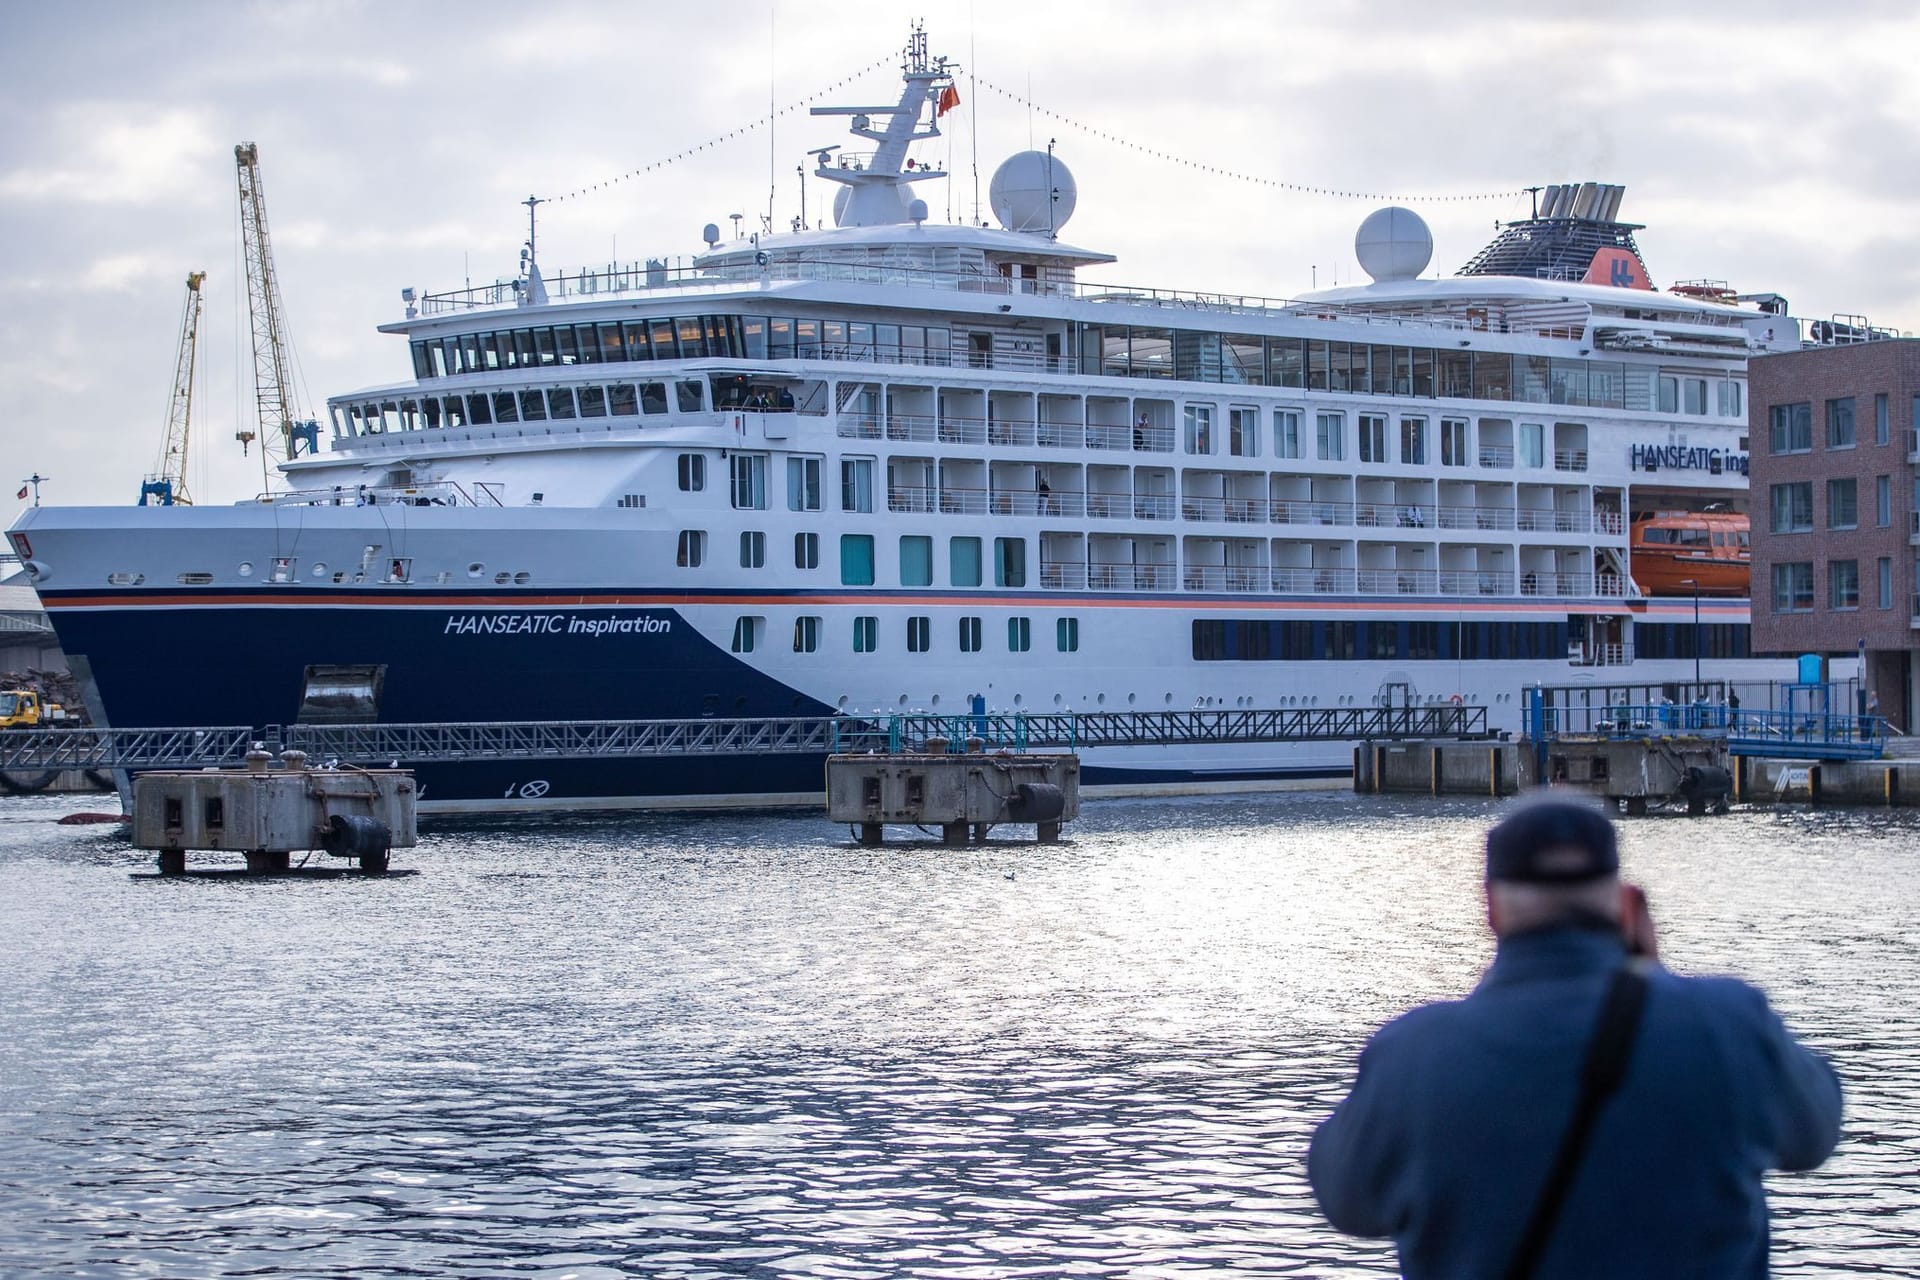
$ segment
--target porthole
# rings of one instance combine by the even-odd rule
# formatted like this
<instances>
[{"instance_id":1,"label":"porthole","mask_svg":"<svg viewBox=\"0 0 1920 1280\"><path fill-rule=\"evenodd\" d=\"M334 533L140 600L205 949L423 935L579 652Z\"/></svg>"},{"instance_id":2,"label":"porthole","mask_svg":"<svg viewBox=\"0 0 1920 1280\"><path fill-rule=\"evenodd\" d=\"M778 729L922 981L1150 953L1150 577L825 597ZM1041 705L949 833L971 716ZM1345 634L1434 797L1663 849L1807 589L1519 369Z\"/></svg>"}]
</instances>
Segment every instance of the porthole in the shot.
<instances>
[{"instance_id":1,"label":"porthole","mask_svg":"<svg viewBox=\"0 0 1920 1280\"><path fill-rule=\"evenodd\" d=\"M1104 706L1106 702L1106 694L1103 692L1097 695L1095 704Z\"/></svg>"},{"instance_id":2,"label":"porthole","mask_svg":"<svg viewBox=\"0 0 1920 1280\"><path fill-rule=\"evenodd\" d=\"M323 562L315 562L311 569L312 576L318 579L322 579L326 577L329 571L327 565Z\"/></svg>"},{"instance_id":3,"label":"porthole","mask_svg":"<svg viewBox=\"0 0 1920 1280\"><path fill-rule=\"evenodd\" d=\"M518 571L513 576L513 581L515 585L527 585L530 581L531 576L529 572L525 571Z\"/></svg>"},{"instance_id":4,"label":"porthole","mask_svg":"<svg viewBox=\"0 0 1920 1280\"><path fill-rule=\"evenodd\" d=\"M843 694L837 700L836 705L838 710L845 711L849 705L850 700L848 695Z\"/></svg>"},{"instance_id":5,"label":"porthole","mask_svg":"<svg viewBox=\"0 0 1920 1280\"><path fill-rule=\"evenodd\" d=\"M930 706L936 708L940 705L941 698L937 693L931 696Z\"/></svg>"},{"instance_id":6,"label":"porthole","mask_svg":"<svg viewBox=\"0 0 1920 1280\"><path fill-rule=\"evenodd\" d=\"M252 562L241 562L237 567L237 575L242 578L247 578L252 576L254 569Z\"/></svg>"},{"instance_id":7,"label":"porthole","mask_svg":"<svg viewBox=\"0 0 1920 1280\"><path fill-rule=\"evenodd\" d=\"M1130 692L1127 697L1127 701L1129 706L1135 705L1137 701L1137 694Z\"/></svg>"},{"instance_id":8,"label":"porthole","mask_svg":"<svg viewBox=\"0 0 1920 1280\"><path fill-rule=\"evenodd\" d=\"M898 698L897 703L900 708L904 710L908 706L909 700L907 695L903 693Z\"/></svg>"},{"instance_id":9,"label":"porthole","mask_svg":"<svg viewBox=\"0 0 1920 1280\"><path fill-rule=\"evenodd\" d=\"M506 571L501 571L495 574L494 580L497 585L508 585L512 580L512 574Z\"/></svg>"},{"instance_id":10,"label":"porthole","mask_svg":"<svg viewBox=\"0 0 1920 1280\"><path fill-rule=\"evenodd\" d=\"M1174 696L1170 691L1164 694L1164 704L1169 707L1173 706Z\"/></svg>"},{"instance_id":11,"label":"porthole","mask_svg":"<svg viewBox=\"0 0 1920 1280\"><path fill-rule=\"evenodd\" d=\"M1024 699L1022 694L1017 693L1013 695L1012 703L1015 708L1022 707Z\"/></svg>"},{"instance_id":12,"label":"porthole","mask_svg":"<svg viewBox=\"0 0 1920 1280\"><path fill-rule=\"evenodd\" d=\"M472 579L479 579L484 575L485 567L483 563L479 562L472 562L467 567L467 576Z\"/></svg>"},{"instance_id":13,"label":"porthole","mask_svg":"<svg viewBox=\"0 0 1920 1280\"><path fill-rule=\"evenodd\" d=\"M1057 707L1064 705L1064 696L1060 693L1056 692L1053 696L1053 704Z\"/></svg>"}]
</instances>

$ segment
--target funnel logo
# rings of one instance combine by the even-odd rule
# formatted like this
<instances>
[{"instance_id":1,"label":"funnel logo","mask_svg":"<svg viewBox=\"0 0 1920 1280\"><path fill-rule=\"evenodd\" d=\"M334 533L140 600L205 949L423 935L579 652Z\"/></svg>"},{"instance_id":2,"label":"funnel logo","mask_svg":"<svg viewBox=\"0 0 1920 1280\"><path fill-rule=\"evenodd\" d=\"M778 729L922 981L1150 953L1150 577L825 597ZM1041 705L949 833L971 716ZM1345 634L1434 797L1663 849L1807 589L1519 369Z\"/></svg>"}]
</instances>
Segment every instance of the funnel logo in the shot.
<instances>
[{"instance_id":1,"label":"funnel logo","mask_svg":"<svg viewBox=\"0 0 1920 1280\"><path fill-rule=\"evenodd\" d=\"M1582 282L1651 291L1653 287L1638 259L1628 250L1616 247L1607 247L1596 251Z\"/></svg>"}]
</instances>

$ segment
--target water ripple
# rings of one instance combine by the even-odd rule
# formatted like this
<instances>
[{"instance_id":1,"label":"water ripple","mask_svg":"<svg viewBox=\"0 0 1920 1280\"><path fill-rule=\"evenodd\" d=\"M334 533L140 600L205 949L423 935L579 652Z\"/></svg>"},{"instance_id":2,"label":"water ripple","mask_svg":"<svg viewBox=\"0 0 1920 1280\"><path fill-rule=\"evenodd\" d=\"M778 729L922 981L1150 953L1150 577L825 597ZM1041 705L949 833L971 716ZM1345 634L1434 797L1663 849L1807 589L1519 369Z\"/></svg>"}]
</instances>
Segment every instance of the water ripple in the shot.
<instances>
[{"instance_id":1,"label":"water ripple","mask_svg":"<svg viewBox=\"0 0 1920 1280\"><path fill-rule=\"evenodd\" d=\"M424 874L385 882L130 881L145 862L111 833L53 826L63 804L39 798L0 805L0 1161L0 1270L82 1276L944 1277L1390 1274L1390 1250L1332 1234L1314 1210L1301 1163L1312 1128L1340 1096L1369 1030L1415 1002L1462 991L1490 955L1477 911L1478 842L1488 805L1310 796L1094 805L1064 846L859 850L811 815L716 819L640 817L447 825L401 860ZM1908 1274L1920 1268L1920 1130L1911 1101L1920 1085L1920 958L1908 935L1920 898L1920 819L1908 813L1752 813L1704 822L1648 820L1624 828L1628 869L1649 885L1675 968L1743 973L1764 984L1794 1026L1837 1060L1849 1087L1844 1145L1825 1169L1772 1183L1781 1274Z\"/></svg>"}]
</instances>

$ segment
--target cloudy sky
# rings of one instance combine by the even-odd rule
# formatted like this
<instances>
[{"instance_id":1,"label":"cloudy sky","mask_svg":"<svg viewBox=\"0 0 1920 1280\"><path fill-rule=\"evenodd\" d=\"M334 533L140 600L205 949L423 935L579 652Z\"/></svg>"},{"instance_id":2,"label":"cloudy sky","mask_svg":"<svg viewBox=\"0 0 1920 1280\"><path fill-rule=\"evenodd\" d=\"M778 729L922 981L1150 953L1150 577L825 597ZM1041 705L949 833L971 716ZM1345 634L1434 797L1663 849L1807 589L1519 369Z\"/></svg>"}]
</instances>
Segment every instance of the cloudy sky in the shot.
<instances>
[{"instance_id":1,"label":"cloudy sky","mask_svg":"<svg viewBox=\"0 0 1920 1280\"><path fill-rule=\"evenodd\" d=\"M906 7L853 0L737 0L733 4L351 2L109 4L12 4L0 57L0 229L14 262L10 303L0 313L0 514L27 473L46 473L48 501L130 503L160 450L186 273L209 272L190 485L200 502L245 499L262 484L232 436L253 405L232 150L241 139L259 143L277 262L307 401L407 376L404 343L373 328L400 316L403 285L433 292L512 275L525 230L523 198L586 191L542 208L539 256L548 271L697 252L701 225L797 214L803 151L844 140L843 123L792 106L854 75L821 101L891 103L909 15L925 17L934 50L962 63L963 105L922 158L952 166L952 180L921 188L937 219L966 218L1001 158L1052 138L1079 182L1079 209L1062 239L1119 255L1106 281L1280 297L1355 278L1352 229L1380 201L1313 194L1208 171L1402 198L1430 221L1438 270L1453 271L1527 202L1520 188L1555 181L1619 182L1657 284L1702 277L1785 294L1802 317L1856 312L1903 330L1920 328L1920 75L1920 9L1901 3L1557 6L1539 3L1069 3L1064 0L959 0ZM637 176L611 181L737 131L737 135Z\"/></svg>"}]
</instances>

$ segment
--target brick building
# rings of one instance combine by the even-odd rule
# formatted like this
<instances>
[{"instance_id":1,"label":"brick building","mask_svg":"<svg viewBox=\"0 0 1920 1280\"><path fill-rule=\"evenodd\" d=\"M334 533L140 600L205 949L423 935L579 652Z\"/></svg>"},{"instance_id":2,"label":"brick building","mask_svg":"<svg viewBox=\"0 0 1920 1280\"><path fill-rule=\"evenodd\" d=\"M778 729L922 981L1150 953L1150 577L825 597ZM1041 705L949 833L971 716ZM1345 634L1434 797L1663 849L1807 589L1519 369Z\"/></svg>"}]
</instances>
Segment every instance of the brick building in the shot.
<instances>
[{"instance_id":1,"label":"brick building","mask_svg":"<svg viewBox=\"0 0 1920 1280\"><path fill-rule=\"evenodd\" d=\"M1916 651L1920 645L1920 577L1915 561L1920 532L1915 500L1920 497L1920 340L1876 336L1871 340L1822 345L1756 359L1749 363L1750 471L1753 649L1755 653L1853 655L1865 648L1867 688L1877 696L1879 712L1904 732L1914 732Z\"/></svg>"}]
</instances>

